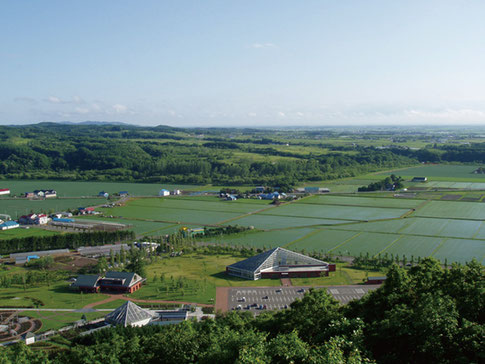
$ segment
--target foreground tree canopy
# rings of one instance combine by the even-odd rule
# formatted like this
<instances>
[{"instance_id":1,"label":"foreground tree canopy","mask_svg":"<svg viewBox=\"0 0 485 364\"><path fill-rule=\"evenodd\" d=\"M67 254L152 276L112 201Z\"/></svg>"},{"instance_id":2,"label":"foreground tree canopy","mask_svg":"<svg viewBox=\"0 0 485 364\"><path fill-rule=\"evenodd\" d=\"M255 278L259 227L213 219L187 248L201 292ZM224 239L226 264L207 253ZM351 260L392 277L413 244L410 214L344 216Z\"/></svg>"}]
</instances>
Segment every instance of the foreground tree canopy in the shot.
<instances>
[{"instance_id":1,"label":"foreground tree canopy","mask_svg":"<svg viewBox=\"0 0 485 364\"><path fill-rule=\"evenodd\" d=\"M103 330L88 336L74 338L69 347L48 353L32 349L22 344L0 350L0 362L5 363L232 363L442 363L483 363L485 359L485 300L484 267L475 261L462 266L456 265L446 271L434 259L424 259L420 264L407 270L394 265L389 269L387 281L381 288L350 304L341 307L325 290L312 290L286 310L277 312L265 312L254 319L248 312L231 312L216 319L165 326L149 326L141 328L115 328Z\"/></svg>"}]
</instances>

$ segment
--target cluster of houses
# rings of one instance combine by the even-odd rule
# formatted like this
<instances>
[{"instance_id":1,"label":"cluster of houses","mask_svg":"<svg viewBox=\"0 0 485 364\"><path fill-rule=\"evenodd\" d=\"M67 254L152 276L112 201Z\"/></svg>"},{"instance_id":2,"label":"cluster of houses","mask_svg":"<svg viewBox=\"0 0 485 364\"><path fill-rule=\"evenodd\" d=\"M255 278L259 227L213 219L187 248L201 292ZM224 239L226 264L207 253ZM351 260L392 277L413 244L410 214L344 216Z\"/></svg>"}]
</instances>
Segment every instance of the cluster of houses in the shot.
<instances>
[{"instance_id":1,"label":"cluster of houses","mask_svg":"<svg viewBox=\"0 0 485 364\"><path fill-rule=\"evenodd\" d=\"M38 214L32 213L30 214L21 216L19 219L19 223L23 225L44 225L48 223L50 219L46 214Z\"/></svg>"},{"instance_id":2,"label":"cluster of houses","mask_svg":"<svg viewBox=\"0 0 485 364\"><path fill-rule=\"evenodd\" d=\"M166 189L161 189L159 192L159 196L162 197L163 197L171 195L181 195L181 191L177 189L170 191Z\"/></svg>"},{"instance_id":3,"label":"cluster of houses","mask_svg":"<svg viewBox=\"0 0 485 364\"><path fill-rule=\"evenodd\" d=\"M56 190L48 189L46 190L35 190L32 192L26 192L24 195L25 198L52 198L57 197L57 193Z\"/></svg>"}]
</instances>

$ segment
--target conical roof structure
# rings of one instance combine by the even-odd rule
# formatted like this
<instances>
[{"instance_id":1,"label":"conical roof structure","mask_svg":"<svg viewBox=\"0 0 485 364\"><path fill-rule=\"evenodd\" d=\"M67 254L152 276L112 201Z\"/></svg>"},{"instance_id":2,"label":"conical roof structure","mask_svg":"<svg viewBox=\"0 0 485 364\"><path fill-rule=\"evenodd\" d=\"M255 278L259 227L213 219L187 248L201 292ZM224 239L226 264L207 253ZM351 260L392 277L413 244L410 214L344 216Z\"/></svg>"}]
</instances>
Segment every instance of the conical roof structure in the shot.
<instances>
[{"instance_id":1,"label":"conical roof structure","mask_svg":"<svg viewBox=\"0 0 485 364\"><path fill-rule=\"evenodd\" d=\"M105 317L105 321L109 323L114 325L133 326L142 326L147 324L152 318L152 314L148 311L138 306L130 301L126 301L123 305L119 307L115 310L110 313Z\"/></svg>"}]
</instances>

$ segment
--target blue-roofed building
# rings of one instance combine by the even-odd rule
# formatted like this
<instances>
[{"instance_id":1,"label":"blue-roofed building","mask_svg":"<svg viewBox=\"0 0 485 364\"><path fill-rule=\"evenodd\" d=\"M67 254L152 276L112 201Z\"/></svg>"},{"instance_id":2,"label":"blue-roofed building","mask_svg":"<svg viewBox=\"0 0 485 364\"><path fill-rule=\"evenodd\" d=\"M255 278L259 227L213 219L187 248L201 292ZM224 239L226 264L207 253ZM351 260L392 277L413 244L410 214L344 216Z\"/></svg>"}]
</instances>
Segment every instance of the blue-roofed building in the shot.
<instances>
[{"instance_id":1,"label":"blue-roofed building","mask_svg":"<svg viewBox=\"0 0 485 364\"><path fill-rule=\"evenodd\" d=\"M119 194L119 196L128 196L129 194L129 192L127 191L120 191Z\"/></svg>"},{"instance_id":2,"label":"blue-roofed building","mask_svg":"<svg viewBox=\"0 0 485 364\"><path fill-rule=\"evenodd\" d=\"M18 222L11 220L7 221L6 221L1 224L0 225L0 230L6 230L10 229L17 228L20 226Z\"/></svg>"},{"instance_id":3,"label":"blue-roofed building","mask_svg":"<svg viewBox=\"0 0 485 364\"><path fill-rule=\"evenodd\" d=\"M72 223L76 220L73 219L65 218L60 218L54 217L56 218L52 218L52 221L57 222L68 223Z\"/></svg>"},{"instance_id":4,"label":"blue-roofed building","mask_svg":"<svg viewBox=\"0 0 485 364\"><path fill-rule=\"evenodd\" d=\"M258 195L259 199L268 200L280 199L281 197L281 195L277 192L276 191L271 193L266 194L262 194Z\"/></svg>"},{"instance_id":5,"label":"blue-roofed building","mask_svg":"<svg viewBox=\"0 0 485 364\"><path fill-rule=\"evenodd\" d=\"M159 192L159 196L168 196L170 195L170 191L166 189L161 189Z\"/></svg>"},{"instance_id":6,"label":"blue-roofed building","mask_svg":"<svg viewBox=\"0 0 485 364\"><path fill-rule=\"evenodd\" d=\"M306 277L319 277L322 275L328 275L330 271L335 271L335 265L331 264L279 247L277 247L242 261L238 262L226 267L226 274L252 280L257 280L261 278L283 278Z\"/></svg>"}]
</instances>

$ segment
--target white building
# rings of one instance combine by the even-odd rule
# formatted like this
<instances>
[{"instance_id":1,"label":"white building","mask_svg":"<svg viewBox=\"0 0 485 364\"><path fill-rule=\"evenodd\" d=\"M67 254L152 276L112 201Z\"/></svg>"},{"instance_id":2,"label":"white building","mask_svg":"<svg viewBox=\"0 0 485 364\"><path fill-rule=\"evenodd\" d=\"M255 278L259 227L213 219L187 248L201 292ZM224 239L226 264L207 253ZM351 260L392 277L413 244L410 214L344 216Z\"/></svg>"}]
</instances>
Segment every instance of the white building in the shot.
<instances>
[{"instance_id":1,"label":"white building","mask_svg":"<svg viewBox=\"0 0 485 364\"><path fill-rule=\"evenodd\" d=\"M168 196L170 195L170 191L165 189L161 189L159 193L159 196Z\"/></svg>"},{"instance_id":2,"label":"white building","mask_svg":"<svg viewBox=\"0 0 485 364\"><path fill-rule=\"evenodd\" d=\"M8 189L0 189L0 195L6 195L10 194L10 190Z\"/></svg>"}]
</instances>

